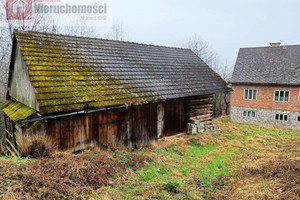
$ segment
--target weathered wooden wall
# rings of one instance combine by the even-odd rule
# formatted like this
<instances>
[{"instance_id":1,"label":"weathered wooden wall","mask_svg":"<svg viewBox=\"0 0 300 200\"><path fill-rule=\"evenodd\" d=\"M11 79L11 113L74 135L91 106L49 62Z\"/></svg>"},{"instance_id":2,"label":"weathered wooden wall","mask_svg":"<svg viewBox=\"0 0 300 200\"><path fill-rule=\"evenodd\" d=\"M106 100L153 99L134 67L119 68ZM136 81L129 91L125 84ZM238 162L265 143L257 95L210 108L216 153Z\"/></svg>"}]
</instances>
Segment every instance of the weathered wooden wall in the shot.
<instances>
[{"instance_id":1,"label":"weathered wooden wall","mask_svg":"<svg viewBox=\"0 0 300 200\"><path fill-rule=\"evenodd\" d=\"M20 102L27 106L36 110L39 110L39 108L37 100L35 96L35 90L32 85L31 80L30 82L28 71L24 61L19 47L18 46L15 50L15 60L13 70L11 76L11 78L9 87L9 95Z\"/></svg>"},{"instance_id":2,"label":"weathered wooden wall","mask_svg":"<svg viewBox=\"0 0 300 200\"><path fill-rule=\"evenodd\" d=\"M188 117L191 119L197 119L201 122L202 122L206 125L210 125L212 124L213 114L213 95L206 95L204 96L200 96L190 97L187 99L188 111Z\"/></svg>"},{"instance_id":3,"label":"weathered wooden wall","mask_svg":"<svg viewBox=\"0 0 300 200\"><path fill-rule=\"evenodd\" d=\"M166 137L176 135L176 134L184 132L186 127L185 110L185 101L182 97L182 99L176 99L170 100L164 103L164 115L163 119L164 123L162 134L162 137Z\"/></svg>"},{"instance_id":4,"label":"weathered wooden wall","mask_svg":"<svg viewBox=\"0 0 300 200\"><path fill-rule=\"evenodd\" d=\"M184 99L175 99L164 102L149 104L113 110L77 115L69 117L48 120L46 123L46 133L52 136L59 145L59 149L67 149L79 146L91 145L110 146L116 145L118 143L131 147L138 145L147 145L155 142L159 135L158 134L160 128L161 130L160 136L163 137L178 134L184 132L185 128L185 122ZM159 109L163 110L160 121L163 125L159 127L158 118L158 114Z\"/></svg>"}]
</instances>

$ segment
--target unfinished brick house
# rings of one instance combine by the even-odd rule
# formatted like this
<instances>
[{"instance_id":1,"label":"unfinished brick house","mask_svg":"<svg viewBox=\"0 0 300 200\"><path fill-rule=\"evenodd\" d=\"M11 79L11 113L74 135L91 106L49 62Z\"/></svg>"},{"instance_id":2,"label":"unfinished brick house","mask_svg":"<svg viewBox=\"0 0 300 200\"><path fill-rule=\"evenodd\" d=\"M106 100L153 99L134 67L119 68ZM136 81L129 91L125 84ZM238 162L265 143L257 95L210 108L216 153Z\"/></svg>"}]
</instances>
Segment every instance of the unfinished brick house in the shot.
<instances>
[{"instance_id":1,"label":"unfinished brick house","mask_svg":"<svg viewBox=\"0 0 300 200\"><path fill-rule=\"evenodd\" d=\"M66 149L96 145L107 146L113 143L121 143L130 147L155 143L157 139L185 132L188 119L197 118L207 126L211 125L212 118L213 94L226 92L230 90L225 82L194 53L189 49L174 48L117 41L33 32L16 31L14 35L8 89L7 102L0 107L15 123L18 131L25 133L29 130L37 130L51 136L58 144L60 149Z\"/></svg>"},{"instance_id":2,"label":"unfinished brick house","mask_svg":"<svg viewBox=\"0 0 300 200\"><path fill-rule=\"evenodd\" d=\"M266 125L292 129L300 130L300 45L293 45L283 46L279 43L272 43L267 47L245 48L241 48L239 52L231 82L233 91L231 98L231 112L230 117L232 121L236 122L252 124Z\"/></svg>"}]
</instances>

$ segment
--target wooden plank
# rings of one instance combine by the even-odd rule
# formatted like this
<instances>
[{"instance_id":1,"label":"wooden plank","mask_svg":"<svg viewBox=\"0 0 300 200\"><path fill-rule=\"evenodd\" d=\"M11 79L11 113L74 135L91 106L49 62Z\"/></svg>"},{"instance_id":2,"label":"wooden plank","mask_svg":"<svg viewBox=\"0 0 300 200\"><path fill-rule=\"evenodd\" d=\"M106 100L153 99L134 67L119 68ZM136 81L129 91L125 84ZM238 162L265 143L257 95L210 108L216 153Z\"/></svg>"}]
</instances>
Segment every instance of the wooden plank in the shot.
<instances>
[{"instance_id":1,"label":"wooden plank","mask_svg":"<svg viewBox=\"0 0 300 200\"><path fill-rule=\"evenodd\" d=\"M204 99L190 100L189 99L189 103L193 104L194 103L201 103L208 102L212 102L212 99L210 98L206 98Z\"/></svg>"},{"instance_id":2,"label":"wooden plank","mask_svg":"<svg viewBox=\"0 0 300 200\"><path fill-rule=\"evenodd\" d=\"M196 118L201 119L210 118L211 117L212 119L213 115L211 114L198 115L196 114L191 114L191 117L198 117Z\"/></svg>"},{"instance_id":3,"label":"wooden plank","mask_svg":"<svg viewBox=\"0 0 300 200\"><path fill-rule=\"evenodd\" d=\"M188 108L189 111L211 111L212 109L212 107L205 107L201 108Z\"/></svg>"},{"instance_id":4,"label":"wooden plank","mask_svg":"<svg viewBox=\"0 0 300 200\"><path fill-rule=\"evenodd\" d=\"M199 119L196 117L192 117L189 119L198 120L201 122L211 122L212 120L212 118L200 119Z\"/></svg>"},{"instance_id":5,"label":"wooden plank","mask_svg":"<svg viewBox=\"0 0 300 200\"><path fill-rule=\"evenodd\" d=\"M213 104L200 104L198 105L189 105L188 108L197 108L195 109L200 108L212 108L213 106Z\"/></svg>"},{"instance_id":6,"label":"wooden plank","mask_svg":"<svg viewBox=\"0 0 300 200\"><path fill-rule=\"evenodd\" d=\"M203 96L189 97L190 100L201 99L210 97L209 98L213 97L213 95L203 95Z\"/></svg>"},{"instance_id":7,"label":"wooden plank","mask_svg":"<svg viewBox=\"0 0 300 200\"><path fill-rule=\"evenodd\" d=\"M213 114L213 112L211 111L207 111L203 112L199 111L193 111L195 112L191 112L191 116L197 116L195 115L200 116L209 114Z\"/></svg>"}]
</instances>

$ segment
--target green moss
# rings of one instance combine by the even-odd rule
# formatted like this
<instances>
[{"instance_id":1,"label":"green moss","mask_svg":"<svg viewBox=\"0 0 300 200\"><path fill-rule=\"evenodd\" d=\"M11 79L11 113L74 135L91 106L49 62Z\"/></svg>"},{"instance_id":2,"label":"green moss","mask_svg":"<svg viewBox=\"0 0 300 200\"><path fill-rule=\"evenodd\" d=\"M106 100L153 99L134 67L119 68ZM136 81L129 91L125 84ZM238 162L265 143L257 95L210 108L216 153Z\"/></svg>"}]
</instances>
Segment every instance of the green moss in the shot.
<instances>
[{"instance_id":1,"label":"green moss","mask_svg":"<svg viewBox=\"0 0 300 200\"><path fill-rule=\"evenodd\" d=\"M14 121L17 122L17 121L25 119L30 116L36 113L36 111L32 109L17 101L10 100L0 106L0 109L9 117Z\"/></svg>"},{"instance_id":2,"label":"green moss","mask_svg":"<svg viewBox=\"0 0 300 200\"><path fill-rule=\"evenodd\" d=\"M101 107L145 102L155 100L157 100L153 97L149 97L149 94L144 94L130 85L124 84L112 76L104 72L98 64L89 63L86 53L81 54L81 43L71 43L60 40L56 40L51 35L47 36L39 37L25 33L16 33L19 40L20 48L25 62L29 69L30 79L34 88L36 89L36 97L40 106L39 110L41 114L45 114L78 110L94 107ZM85 44L92 45L90 42ZM94 48L94 45L89 48ZM155 94L150 95L155 97Z\"/></svg>"}]
</instances>

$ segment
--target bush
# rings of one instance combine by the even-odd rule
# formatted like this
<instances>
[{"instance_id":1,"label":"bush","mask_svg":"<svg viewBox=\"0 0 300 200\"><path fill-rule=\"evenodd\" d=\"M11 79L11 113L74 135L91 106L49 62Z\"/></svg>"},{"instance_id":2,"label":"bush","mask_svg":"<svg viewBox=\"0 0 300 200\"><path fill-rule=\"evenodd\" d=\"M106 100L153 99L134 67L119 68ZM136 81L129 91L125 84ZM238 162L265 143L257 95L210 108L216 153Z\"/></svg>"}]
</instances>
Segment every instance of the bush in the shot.
<instances>
[{"instance_id":1,"label":"bush","mask_svg":"<svg viewBox=\"0 0 300 200\"><path fill-rule=\"evenodd\" d=\"M169 192L174 193L178 193L180 188L180 183L177 181L167 181L164 185L164 189Z\"/></svg>"},{"instance_id":2,"label":"bush","mask_svg":"<svg viewBox=\"0 0 300 200\"><path fill-rule=\"evenodd\" d=\"M52 157L57 149L57 143L56 145L52 138L44 133L43 133L38 132L34 134L20 134L17 136L18 146L18 150L21 157L30 157L34 158L41 157Z\"/></svg>"}]
</instances>

